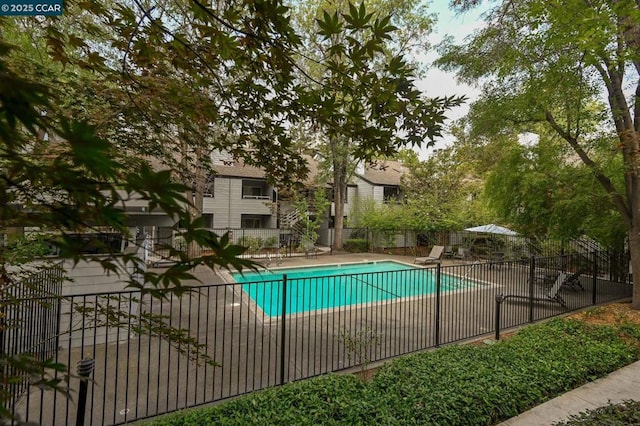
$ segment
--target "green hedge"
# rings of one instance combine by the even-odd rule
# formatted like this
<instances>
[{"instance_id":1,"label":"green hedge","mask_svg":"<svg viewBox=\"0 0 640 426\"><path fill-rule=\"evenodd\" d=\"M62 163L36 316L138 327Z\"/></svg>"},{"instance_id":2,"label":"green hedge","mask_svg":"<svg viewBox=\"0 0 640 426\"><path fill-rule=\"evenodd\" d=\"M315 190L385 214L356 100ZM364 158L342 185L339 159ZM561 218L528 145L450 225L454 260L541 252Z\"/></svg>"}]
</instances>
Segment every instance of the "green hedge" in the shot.
<instances>
[{"instance_id":1,"label":"green hedge","mask_svg":"<svg viewBox=\"0 0 640 426\"><path fill-rule=\"evenodd\" d=\"M363 239L349 239L345 241L344 247L345 251L352 253L362 253L368 251L368 245L367 240Z\"/></svg>"},{"instance_id":2,"label":"green hedge","mask_svg":"<svg viewBox=\"0 0 640 426\"><path fill-rule=\"evenodd\" d=\"M637 342L638 327L626 325L620 328L590 326L573 320L557 319L544 324L526 328L510 339L493 345L475 345L453 346L400 358L383 366L369 383L348 375L329 375L259 392L210 408L189 410L166 416L155 421L155 425L262 424L417 424L484 425L495 424L589 381L607 374L638 359L638 347L629 342ZM629 333L626 339L619 336L621 329Z\"/></svg>"},{"instance_id":3,"label":"green hedge","mask_svg":"<svg viewBox=\"0 0 640 426\"><path fill-rule=\"evenodd\" d=\"M570 320L554 320L544 325L527 328L508 340L496 345L480 347L470 346L448 347L429 354L408 356L389 364L379 371L371 383L381 400L380 405L393 406L395 418L401 423L413 422L431 424L471 424L484 425L507 419L558 395L635 361L639 357L636 348L628 345L609 327L591 327L579 322Z\"/></svg>"}]
</instances>

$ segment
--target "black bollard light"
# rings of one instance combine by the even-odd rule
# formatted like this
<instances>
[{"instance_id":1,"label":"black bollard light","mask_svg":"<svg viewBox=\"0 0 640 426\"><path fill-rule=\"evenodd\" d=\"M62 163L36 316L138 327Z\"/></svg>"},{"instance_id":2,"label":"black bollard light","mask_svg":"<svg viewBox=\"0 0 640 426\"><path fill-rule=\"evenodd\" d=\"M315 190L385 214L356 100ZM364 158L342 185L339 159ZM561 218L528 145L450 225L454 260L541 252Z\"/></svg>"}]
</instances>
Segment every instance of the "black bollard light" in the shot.
<instances>
[{"instance_id":1,"label":"black bollard light","mask_svg":"<svg viewBox=\"0 0 640 426\"><path fill-rule=\"evenodd\" d=\"M501 309L501 305L504 300L504 295L500 293L495 296L496 305L495 316L495 341L500 340L500 325Z\"/></svg>"},{"instance_id":2,"label":"black bollard light","mask_svg":"<svg viewBox=\"0 0 640 426\"><path fill-rule=\"evenodd\" d=\"M78 397L78 404L76 422L76 426L84 426L85 415L88 384L89 378L93 371L95 366L95 360L92 358L85 358L78 362L77 367L77 373L80 377L80 385Z\"/></svg>"}]
</instances>

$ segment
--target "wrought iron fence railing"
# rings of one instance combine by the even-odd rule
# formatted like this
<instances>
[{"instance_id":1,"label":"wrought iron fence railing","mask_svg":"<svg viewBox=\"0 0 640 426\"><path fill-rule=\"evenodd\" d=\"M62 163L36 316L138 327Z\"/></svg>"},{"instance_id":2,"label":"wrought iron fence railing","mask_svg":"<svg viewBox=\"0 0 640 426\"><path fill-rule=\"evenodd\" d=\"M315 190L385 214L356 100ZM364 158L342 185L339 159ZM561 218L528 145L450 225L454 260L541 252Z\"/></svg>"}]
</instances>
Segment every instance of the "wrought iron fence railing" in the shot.
<instances>
[{"instance_id":1,"label":"wrought iron fence railing","mask_svg":"<svg viewBox=\"0 0 640 426\"><path fill-rule=\"evenodd\" d=\"M3 276L3 285L0 291L0 353L5 357L16 357L20 355L27 355L41 363L54 356L58 348L60 308L60 298L63 276L62 262L29 270L24 270L19 274L23 277L16 283L7 276ZM29 390L29 377L10 363L4 361L0 368L4 379L1 385L11 396L10 404L15 406L18 400Z\"/></svg>"},{"instance_id":2,"label":"wrought iron fence railing","mask_svg":"<svg viewBox=\"0 0 640 426\"><path fill-rule=\"evenodd\" d=\"M77 400L34 388L26 396L12 402L11 410L23 420L55 425L69 424L80 415L86 425L106 425L119 424L225 399L260 389L468 339L492 333L499 329L521 325L592 305L629 297L631 290L627 274L620 272L607 254L594 253L495 261L466 260L445 266L439 264L417 268L405 263L396 271L357 273L338 272L313 278L294 278L288 275L272 280L199 286L188 296L160 301L143 299L135 292L70 296L61 300L59 319L61 336L54 360L73 366L86 356L95 359L95 369L87 390L86 412L78 412ZM150 314L165 316L171 326L184 329L202 345L204 351L218 366L204 364L200 355L179 350L172 342L146 333L137 333L138 325ZM81 380L73 378L70 384L73 394L79 389ZM113 312L126 312L125 319L113 322ZM96 309L106 304L111 309Z\"/></svg>"},{"instance_id":3,"label":"wrought iron fence railing","mask_svg":"<svg viewBox=\"0 0 640 426\"><path fill-rule=\"evenodd\" d=\"M610 252L596 242L585 237L565 241L546 238L542 239L513 235L503 235L462 231L428 231L416 229L388 229L344 228L342 237L344 247L347 252L367 252L422 256L427 255L432 245L443 245L454 253L465 249L471 256L489 258L494 253L501 253L504 259L515 260L532 257L545 257L576 253ZM246 247L245 256L257 259L284 258L306 254L309 250L308 244L296 229L278 228L245 229L239 228L217 228L211 230L219 235L229 233L231 242ZM153 234L152 245L157 254L166 254L166 247L186 249L184 241L177 232L169 228L160 228ZM336 229L320 229L315 244L331 249L335 245ZM624 251L622 247L614 255L620 258Z\"/></svg>"}]
</instances>

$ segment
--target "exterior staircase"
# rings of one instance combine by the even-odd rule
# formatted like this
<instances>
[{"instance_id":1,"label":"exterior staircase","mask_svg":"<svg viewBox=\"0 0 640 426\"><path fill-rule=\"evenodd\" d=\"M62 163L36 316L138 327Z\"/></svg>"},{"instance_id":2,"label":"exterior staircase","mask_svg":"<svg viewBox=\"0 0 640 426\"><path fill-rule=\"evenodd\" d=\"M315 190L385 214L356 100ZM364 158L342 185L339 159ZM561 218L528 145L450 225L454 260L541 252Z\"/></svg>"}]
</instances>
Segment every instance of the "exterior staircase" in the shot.
<instances>
[{"instance_id":1,"label":"exterior staircase","mask_svg":"<svg viewBox=\"0 0 640 426\"><path fill-rule=\"evenodd\" d=\"M293 228L297 224L299 223L301 218L300 213L296 208L290 210L284 214L280 218L280 228L289 229Z\"/></svg>"},{"instance_id":2,"label":"exterior staircase","mask_svg":"<svg viewBox=\"0 0 640 426\"><path fill-rule=\"evenodd\" d=\"M290 240L302 245L305 240L306 231L305 228L304 223L301 219L304 213L300 213L297 209L294 208L281 216L280 221L280 229L289 229L291 232Z\"/></svg>"}]
</instances>

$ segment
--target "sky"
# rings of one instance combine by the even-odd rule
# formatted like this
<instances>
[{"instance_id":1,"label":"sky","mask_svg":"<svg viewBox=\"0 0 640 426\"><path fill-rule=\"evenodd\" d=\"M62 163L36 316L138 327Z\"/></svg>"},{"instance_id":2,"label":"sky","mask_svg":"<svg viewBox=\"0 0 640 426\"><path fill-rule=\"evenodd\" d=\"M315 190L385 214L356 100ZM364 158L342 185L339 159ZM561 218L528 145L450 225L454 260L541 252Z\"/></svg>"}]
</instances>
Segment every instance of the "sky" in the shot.
<instances>
[{"instance_id":1,"label":"sky","mask_svg":"<svg viewBox=\"0 0 640 426\"><path fill-rule=\"evenodd\" d=\"M429 7L438 17L435 29L429 40L432 46L439 44L445 36L450 35L455 37L456 42L462 42L466 36L482 26L481 14L487 7L479 8L458 16L448 8L449 0L433 0ZM479 93L478 89L467 85L458 83L454 74L445 72L434 67L430 67L425 77L416 82L418 88L430 97L460 95L464 95L469 99L464 105L454 108L447 113L448 123L463 116L468 112L469 104ZM452 138L449 134L436 141L435 147L417 149L420 159L423 160L433 153L434 149L442 148L452 143ZM438 56L434 49L424 59L429 66Z\"/></svg>"}]
</instances>

